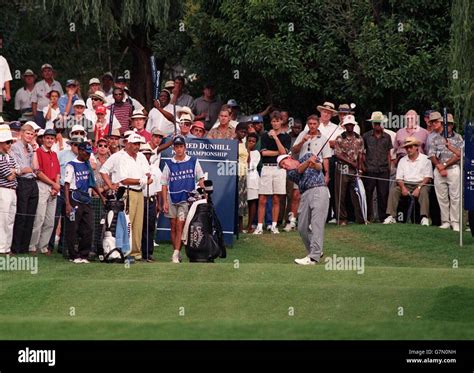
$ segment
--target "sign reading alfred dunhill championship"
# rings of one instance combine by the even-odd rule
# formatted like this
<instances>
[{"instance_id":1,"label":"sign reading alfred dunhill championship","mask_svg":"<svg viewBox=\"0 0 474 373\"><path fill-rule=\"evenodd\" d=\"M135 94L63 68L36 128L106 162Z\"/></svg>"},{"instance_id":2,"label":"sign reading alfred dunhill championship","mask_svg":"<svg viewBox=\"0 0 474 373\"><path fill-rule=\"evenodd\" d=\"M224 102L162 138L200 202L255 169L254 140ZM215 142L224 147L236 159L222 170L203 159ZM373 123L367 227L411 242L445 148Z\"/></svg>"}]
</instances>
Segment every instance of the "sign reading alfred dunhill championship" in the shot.
<instances>
[{"instance_id":1,"label":"sign reading alfred dunhill championship","mask_svg":"<svg viewBox=\"0 0 474 373\"><path fill-rule=\"evenodd\" d=\"M224 233L224 240L227 245L232 245L234 230L237 181L237 168L238 146L237 140L223 140L201 139L186 139L186 153L197 158L201 165L206 179L213 181L213 190L212 199ZM170 235L169 220L160 215L158 223L157 240L170 240ZM171 147L162 152L161 169L164 167L164 161L174 156L173 147Z\"/></svg>"}]
</instances>

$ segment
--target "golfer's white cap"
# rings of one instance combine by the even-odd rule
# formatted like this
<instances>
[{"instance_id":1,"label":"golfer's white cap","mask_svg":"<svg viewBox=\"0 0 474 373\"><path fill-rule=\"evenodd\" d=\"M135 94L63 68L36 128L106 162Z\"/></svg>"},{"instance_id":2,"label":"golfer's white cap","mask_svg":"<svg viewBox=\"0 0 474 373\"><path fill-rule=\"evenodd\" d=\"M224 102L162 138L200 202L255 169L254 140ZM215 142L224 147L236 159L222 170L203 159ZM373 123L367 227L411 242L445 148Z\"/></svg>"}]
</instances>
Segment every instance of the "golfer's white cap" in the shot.
<instances>
[{"instance_id":1,"label":"golfer's white cap","mask_svg":"<svg viewBox=\"0 0 474 373\"><path fill-rule=\"evenodd\" d=\"M277 157L277 162L278 168L282 168L280 166L281 161L291 156L288 154L283 154L285 155L281 155Z\"/></svg>"}]
</instances>

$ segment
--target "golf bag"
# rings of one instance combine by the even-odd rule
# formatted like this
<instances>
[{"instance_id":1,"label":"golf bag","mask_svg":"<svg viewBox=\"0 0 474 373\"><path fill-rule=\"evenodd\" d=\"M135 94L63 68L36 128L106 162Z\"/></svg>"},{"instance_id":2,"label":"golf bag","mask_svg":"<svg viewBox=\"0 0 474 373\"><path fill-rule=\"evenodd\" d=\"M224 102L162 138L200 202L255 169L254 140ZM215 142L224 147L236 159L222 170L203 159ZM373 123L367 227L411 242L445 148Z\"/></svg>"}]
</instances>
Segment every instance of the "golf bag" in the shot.
<instances>
[{"instance_id":1,"label":"golf bag","mask_svg":"<svg viewBox=\"0 0 474 373\"><path fill-rule=\"evenodd\" d=\"M98 254L99 259L101 262L112 263L124 263L126 257L130 254L131 248L130 240L131 242L131 230L130 223L125 213L125 202L121 198L123 195L123 189L111 198L107 199L105 207L105 214L101 221L102 229L102 248Z\"/></svg>"},{"instance_id":2,"label":"golf bag","mask_svg":"<svg viewBox=\"0 0 474 373\"><path fill-rule=\"evenodd\" d=\"M222 227L216 213L211 199L212 185L212 181L205 181L205 190L199 189L191 195L187 202L192 202L187 218L183 232L186 254L191 262L213 262L217 257L226 258L226 248L224 243Z\"/></svg>"}]
</instances>

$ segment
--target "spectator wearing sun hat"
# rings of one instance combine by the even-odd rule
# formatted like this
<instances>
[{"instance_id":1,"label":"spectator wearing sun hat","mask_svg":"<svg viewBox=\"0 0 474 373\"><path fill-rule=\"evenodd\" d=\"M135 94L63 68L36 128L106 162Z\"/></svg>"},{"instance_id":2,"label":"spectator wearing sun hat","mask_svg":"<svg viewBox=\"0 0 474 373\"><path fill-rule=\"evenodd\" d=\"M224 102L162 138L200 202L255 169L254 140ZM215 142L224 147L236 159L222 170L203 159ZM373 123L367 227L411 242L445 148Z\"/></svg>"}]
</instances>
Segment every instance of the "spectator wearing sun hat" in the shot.
<instances>
[{"instance_id":1,"label":"spectator wearing sun hat","mask_svg":"<svg viewBox=\"0 0 474 373\"><path fill-rule=\"evenodd\" d=\"M202 121L195 121L192 125L190 131L192 135L196 138L204 138L206 134L206 132L204 124Z\"/></svg>"},{"instance_id":2,"label":"spectator wearing sun hat","mask_svg":"<svg viewBox=\"0 0 474 373\"><path fill-rule=\"evenodd\" d=\"M143 114L143 112L139 110L135 110L132 115L131 118L131 127L136 133L145 138L146 143L147 142L151 141L151 134L147 131L146 131L145 127L147 120L147 116Z\"/></svg>"},{"instance_id":3,"label":"spectator wearing sun hat","mask_svg":"<svg viewBox=\"0 0 474 373\"><path fill-rule=\"evenodd\" d=\"M431 141L428 155L434 167L434 187L441 214L441 223L440 228L445 229L451 228L455 231L459 232L460 228L459 223L460 199L460 158L462 155L461 151L463 144L463 137L454 131L455 124L453 115L448 113L448 137L444 139L443 132L443 126L441 120L433 121L433 131L437 134ZM434 112L432 117L438 117L439 112Z\"/></svg>"},{"instance_id":4,"label":"spectator wearing sun hat","mask_svg":"<svg viewBox=\"0 0 474 373\"><path fill-rule=\"evenodd\" d=\"M22 88L18 89L15 95L15 110L19 111L22 114L30 114L32 120L34 119L32 109L32 95L35 85L36 76L31 69L26 69L22 76L24 84Z\"/></svg>"},{"instance_id":5,"label":"spectator wearing sun hat","mask_svg":"<svg viewBox=\"0 0 474 373\"><path fill-rule=\"evenodd\" d=\"M95 138L94 129L94 124L91 120L86 117L85 113L86 107L85 102L81 99L79 99L74 102L73 106L74 110L74 114L67 117L66 124L65 136L69 138L72 136L72 128L77 125L81 125L85 130L86 134L85 137L93 142Z\"/></svg>"},{"instance_id":6,"label":"spectator wearing sun hat","mask_svg":"<svg viewBox=\"0 0 474 373\"><path fill-rule=\"evenodd\" d=\"M179 121L179 133L186 138L191 138L195 137L191 134L190 130L192 125L192 120L190 115L188 114L182 114Z\"/></svg>"},{"instance_id":7,"label":"spectator wearing sun hat","mask_svg":"<svg viewBox=\"0 0 474 373\"><path fill-rule=\"evenodd\" d=\"M11 250L13 229L16 211L16 207L17 197L16 193L17 183L17 176L19 173L19 168L13 157L9 154L13 142L13 138L8 124L0 124L0 211L0 254L8 254ZM0 117L0 122L4 121Z\"/></svg>"},{"instance_id":8,"label":"spectator wearing sun hat","mask_svg":"<svg viewBox=\"0 0 474 373\"><path fill-rule=\"evenodd\" d=\"M389 215L382 224L394 224L398 221L396 219L398 204L401 196L412 196L419 201L420 207L421 225L425 226L429 226L429 184L433 176L433 172L431 163L428 157L424 154L420 153L421 141L414 137L410 136L405 139L403 146L408 154L401 158L398 164L396 178L397 184L390 189L386 213Z\"/></svg>"},{"instance_id":9,"label":"spectator wearing sun hat","mask_svg":"<svg viewBox=\"0 0 474 373\"><path fill-rule=\"evenodd\" d=\"M337 137L334 150L335 156L337 160L335 176L335 198L336 214L339 225L347 225L347 219L348 215L345 201L346 199L346 194L349 189L356 220L357 223L361 224L365 222L361 211L361 207L355 189L355 175L359 173L363 168L363 164L364 142L362 137L354 132L354 127L357 123L353 115L350 114L344 117L343 125L346 131Z\"/></svg>"},{"instance_id":10,"label":"spectator wearing sun hat","mask_svg":"<svg viewBox=\"0 0 474 373\"><path fill-rule=\"evenodd\" d=\"M41 72L43 79L35 84L32 94L31 100L32 104L32 109L35 121L40 127L45 128L45 122L44 118L42 114L45 107L47 107L50 102L50 98L47 96L50 91L54 90L59 92L59 97L63 94L63 90L61 84L53 78L54 74L53 68L50 64L46 63L41 66Z\"/></svg>"}]
</instances>

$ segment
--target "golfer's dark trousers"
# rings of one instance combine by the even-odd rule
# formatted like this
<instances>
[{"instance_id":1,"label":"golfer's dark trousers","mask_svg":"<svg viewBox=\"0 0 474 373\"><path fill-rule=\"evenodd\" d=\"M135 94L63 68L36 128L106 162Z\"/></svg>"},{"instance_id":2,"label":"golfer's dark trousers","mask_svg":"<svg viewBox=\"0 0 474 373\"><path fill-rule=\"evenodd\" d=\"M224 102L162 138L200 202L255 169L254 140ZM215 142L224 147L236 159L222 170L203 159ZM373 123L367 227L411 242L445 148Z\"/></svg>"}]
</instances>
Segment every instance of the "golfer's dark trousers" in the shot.
<instances>
[{"instance_id":1,"label":"golfer's dark trousers","mask_svg":"<svg viewBox=\"0 0 474 373\"><path fill-rule=\"evenodd\" d=\"M75 220L71 221L68 215L64 220L66 232L65 233L65 246L69 255L69 259L75 260L76 258L87 259L91 248L93 237L93 210L91 204L85 204L74 201L70 198L73 208L77 206L75 213ZM78 244L77 249L75 244L78 239Z\"/></svg>"},{"instance_id":2,"label":"golfer's dark trousers","mask_svg":"<svg viewBox=\"0 0 474 373\"><path fill-rule=\"evenodd\" d=\"M352 203L354 210L356 222L362 225L364 222L357 194L354 188L355 186L355 177L351 175L346 174L342 174L337 167L335 173L335 207L336 215L338 222L347 221L347 210L345 200L346 194L349 188Z\"/></svg>"},{"instance_id":3,"label":"golfer's dark trousers","mask_svg":"<svg viewBox=\"0 0 474 373\"><path fill-rule=\"evenodd\" d=\"M14 253L28 253L37 207L39 196L38 186L35 178L26 178L18 177L18 186L16 190L17 200L17 209L14 224L12 246L11 251Z\"/></svg>"},{"instance_id":4,"label":"golfer's dark trousers","mask_svg":"<svg viewBox=\"0 0 474 373\"><path fill-rule=\"evenodd\" d=\"M157 202L156 197L144 197L144 209L142 237L141 249L142 251L142 259L149 259L149 257L153 255L154 245L154 241L156 221L156 206Z\"/></svg>"},{"instance_id":5,"label":"golfer's dark trousers","mask_svg":"<svg viewBox=\"0 0 474 373\"><path fill-rule=\"evenodd\" d=\"M377 208L378 218L380 222L383 222L386 216L386 211L389 192L390 173L387 169L387 171L377 172L368 172L364 175L368 177L363 179L363 181L366 193L367 203L367 217L368 221L372 221L373 217L373 195L376 188L377 196Z\"/></svg>"}]
</instances>

